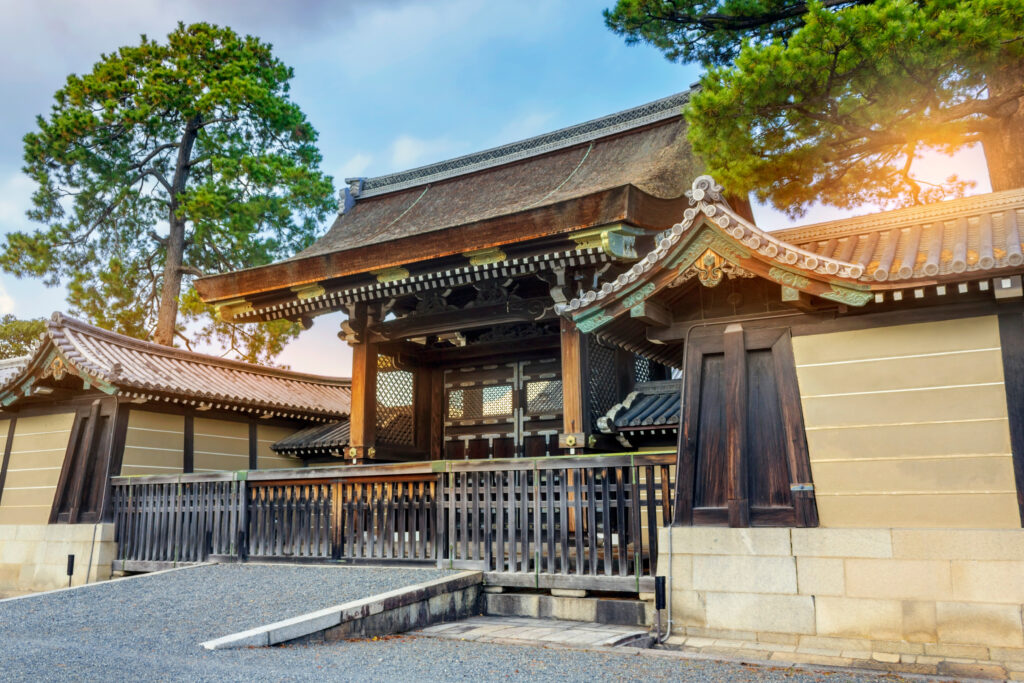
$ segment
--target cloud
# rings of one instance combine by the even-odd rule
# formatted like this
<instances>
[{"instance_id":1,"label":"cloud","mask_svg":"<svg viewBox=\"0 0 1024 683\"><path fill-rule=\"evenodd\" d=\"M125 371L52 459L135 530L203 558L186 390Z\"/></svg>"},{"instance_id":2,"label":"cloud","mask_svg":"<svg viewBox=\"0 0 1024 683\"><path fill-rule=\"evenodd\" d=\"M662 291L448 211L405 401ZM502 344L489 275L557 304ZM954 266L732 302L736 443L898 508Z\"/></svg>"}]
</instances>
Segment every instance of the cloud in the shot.
<instances>
[{"instance_id":1,"label":"cloud","mask_svg":"<svg viewBox=\"0 0 1024 683\"><path fill-rule=\"evenodd\" d=\"M347 160L339 167L334 176L336 187L341 187L345 178L362 177L366 176L373 160L372 156L366 153L358 152Z\"/></svg>"},{"instance_id":2,"label":"cloud","mask_svg":"<svg viewBox=\"0 0 1024 683\"><path fill-rule=\"evenodd\" d=\"M2 282L0 282L0 315L5 315L13 312L15 308L15 301L8 293Z\"/></svg>"},{"instance_id":3,"label":"cloud","mask_svg":"<svg viewBox=\"0 0 1024 683\"><path fill-rule=\"evenodd\" d=\"M465 151L466 144L455 142L446 138L441 138L430 140L418 138L408 135L401 135L390 144L390 171L400 171L453 157Z\"/></svg>"}]
</instances>

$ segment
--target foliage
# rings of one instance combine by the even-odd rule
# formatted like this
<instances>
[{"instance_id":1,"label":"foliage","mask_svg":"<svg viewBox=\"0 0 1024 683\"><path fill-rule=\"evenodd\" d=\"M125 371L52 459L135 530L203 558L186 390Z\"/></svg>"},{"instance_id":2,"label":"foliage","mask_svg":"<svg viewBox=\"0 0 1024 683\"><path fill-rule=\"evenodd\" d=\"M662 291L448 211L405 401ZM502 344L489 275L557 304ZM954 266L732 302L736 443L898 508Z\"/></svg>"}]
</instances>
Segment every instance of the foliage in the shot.
<instances>
[{"instance_id":1,"label":"foliage","mask_svg":"<svg viewBox=\"0 0 1024 683\"><path fill-rule=\"evenodd\" d=\"M846 208L867 203L885 206L926 202L965 192L971 183L955 176L940 185L929 185L913 174L912 162L928 150L950 154L968 144L983 142L994 190L1024 186L1024 156L1021 152L1021 133L1024 129L1024 15L1020 0L929 1L885 0L867 3L809 2L801 18L779 18L782 9L799 10L801 5L767 0L723 0L719 2L664 2L653 0L623 0L606 16L610 26L634 41L649 41L674 59L700 59L710 67L686 110L692 145L704 159L710 173L734 192L750 192L797 216L814 200ZM701 16L705 23L665 18L648 9Z\"/></svg>"},{"instance_id":2,"label":"foliage","mask_svg":"<svg viewBox=\"0 0 1024 683\"><path fill-rule=\"evenodd\" d=\"M162 44L143 36L140 43L104 56L86 76L71 75L57 93L49 117L37 117L38 130L25 136L25 170L38 184L28 216L46 226L34 232L16 232L6 236L0 266L15 275L41 277L48 286L67 281L71 312L118 332L170 344L175 336L189 343L235 338L234 351L249 360L269 360L299 328L286 322L264 330L236 329L216 319L211 309L198 303L190 287L192 279L208 271L225 271L260 265L294 254L312 243L319 223L336 209L331 178L322 174L316 133L288 93L293 71L273 56L270 45L210 24L179 25Z\"/></svg>"},{"instance_id":3,"label":"foliage","mask_svg":"<svg viewBox=\"0 0 1024 683\"><path fill-rule=\"evenodd\" d=\"M28 355L33 351L40 337L46 330L46 323L44 319L20 320L10 313L0 317L0 359L5 359Z\"/></svg>"}]
</instances>

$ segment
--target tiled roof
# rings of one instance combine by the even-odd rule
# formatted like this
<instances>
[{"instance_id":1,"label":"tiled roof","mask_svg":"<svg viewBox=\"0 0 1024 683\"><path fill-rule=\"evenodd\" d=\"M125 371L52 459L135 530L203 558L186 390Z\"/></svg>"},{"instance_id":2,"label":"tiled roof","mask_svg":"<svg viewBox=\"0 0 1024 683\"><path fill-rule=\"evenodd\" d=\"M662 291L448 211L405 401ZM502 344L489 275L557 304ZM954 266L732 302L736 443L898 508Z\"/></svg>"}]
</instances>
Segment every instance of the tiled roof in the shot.
<instances>
[{"instance_id":1,"label":"tiled roof","mask_svg":"<svg viewBox=\"0 0 1024 683\"><path fill-rule=\"evenodd\" d=\"M773 232L772 236L819 256L857 264L863 268L860 280L864 282L895 282L906 280L955 277L964 273L1022 266L1024 262L1021 228L1024 223L1024 188L964 198L930 205L880 213Z\"/></svg>"},{"instance_id":2,"label":"tiled roof","mask_svg":"<svg viewBox=\"0 0 1024 683\"><path fill-rule=\"evenodd\" d=\"M345 419L324 424L310 426L292 434L272 445L271 449L278 453L293 455L314 455L336 453L349 443L349 421Z\"/></svg>"},{"instance_id":3,"label":"tiled roof","mask_svg":"<svg viewBox=\"0 0 1024 683\"><path fill-rule=\"evenodd\" d=\"M11 358L0 360L0 387L18 375L31 358L31 356L23 356L19 357Z\"/></svg>"},{"instance_id":4,"label":"tiled roof","mask_svg":"<svg viewBox=\"0 0 1024 683\"><path fill-rule=\"evenodd\" d=\"M612 407L605 416L598 419L598 427L601 432L611 434L618 432L658 428L678 427L681 405L681 387L680 380L664 380L637 384L634 390L621 402Z\"/></svg>"},{"instance_id":5,"label":"tiled roof","mask_svg":"<svg viewBox=\"0 0 1024 683\"><path fill-rule=\"evenodd\" d=\"M58 379L66 374L78 375L91 384L108 392L133 398L175 401L220 409L230 409L307 418L336 418L349 415L351 397L350 380L298 373L200 354L149 343L104 330L55 312L47 324L46 338L19 375L0 389L0 398L5 406L23 393L24 380L30 376L52 374Z\"/></svg>"},{"instance_id":6,"label":"tiled roof","mask_svg":"<svg viewBox=\"0 0 1024 683\"><path fill-rule=\"evenodd\" d=\"M507 158L480 170L409 187L398 184L374 196L357 200L353 208L339 216L328 232L309 248L293 257L297 259L425 234L577 199L610 188L632 185L654 197L669 199L681 197L688 186L686 179L698 169L692 157L680 108L676 107L672 116L644 127L619 131L542 154L518 160Z\"/></svg>"}]
</instances>

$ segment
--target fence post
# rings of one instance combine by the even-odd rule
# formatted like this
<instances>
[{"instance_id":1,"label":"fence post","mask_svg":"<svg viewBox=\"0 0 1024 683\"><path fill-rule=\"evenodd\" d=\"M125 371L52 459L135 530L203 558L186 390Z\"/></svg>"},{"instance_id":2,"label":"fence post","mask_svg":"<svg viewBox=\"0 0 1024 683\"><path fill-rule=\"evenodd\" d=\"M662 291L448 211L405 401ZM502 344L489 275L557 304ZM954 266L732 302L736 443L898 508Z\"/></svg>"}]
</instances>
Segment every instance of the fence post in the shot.
<instances>
[{"instance_id":1,"label":"fence post","mask_svg":"<svg viewBox=\"0 0 1024 683\"><path fill-rule=\"evenodd\" d=\"M245 562L248 555L248 501L247 472L242 471L235 474L238 482L238 501L239 511L237 517L238 521L237 538L237 555L240 562Z\"/></svg>"}]
</instances>

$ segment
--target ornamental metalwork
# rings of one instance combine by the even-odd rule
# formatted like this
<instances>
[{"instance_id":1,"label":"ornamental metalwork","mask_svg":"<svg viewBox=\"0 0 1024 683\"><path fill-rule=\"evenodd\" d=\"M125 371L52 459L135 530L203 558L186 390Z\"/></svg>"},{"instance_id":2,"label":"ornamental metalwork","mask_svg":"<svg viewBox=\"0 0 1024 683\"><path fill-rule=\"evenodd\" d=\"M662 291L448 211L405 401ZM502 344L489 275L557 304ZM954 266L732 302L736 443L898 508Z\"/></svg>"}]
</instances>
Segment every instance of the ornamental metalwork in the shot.
<instances>
[{"instance_id":1,"label":"ornamental metalwork","mask_svg":"<svg viewBox=\"0 0 1024 683\"><path fill-rule=\"evenodd\" d=\"M598 311L597 313L587 318L577 322L577 328L584 333L588 333L600 327L613 319L613 316L604 311Z\"/></svg>"},{"instance_id":2,"label":"ornamental metalwork","mask_svg":"<svg viewBox=\"0 0 1024 683\"><path fill-rule=\"evenodd\" d=\"M769 270L769 277L781 284L785 286L797 289L803 289L809 286L810 282L809 278L785 269L774 266Z\"/></svg>"},{"instance_id":3,"label":"ornamental metalwork","mask_svg":"<svg viewBox=\"0 0 1024 683\"><path fill-rule=\"evenodd\" d=\"M653 283L648 283L623 299L622 304L625 308L631 308L643 301L653 293L656 287Z\"/></svg>"},{"instance_id":4,"label":"ornamental metalwork","mask_svg":"<svg viewBox=\"0 0 1024 683\"><path fill-rule=\"evenodd\" d=\"M68 373L68 368L63 358L59 356L55 356L45 370L42 375L44 377L52 376L54 380L59 381L63 379Z\"/></svg>"},{"instance_id":5,"label":"ornamental metalwork","mask_svg":"<svg viewBox=\"0 0 1024 683\"><path fill-rule=\"evenodd\" d=\"M849 305L856 306L864 306L873 298L874 294L870 291L861 291L839 286L835 284L831 284L831 291L822 292L818 295L822 298Z\"/></svg>"}]
</instances>

